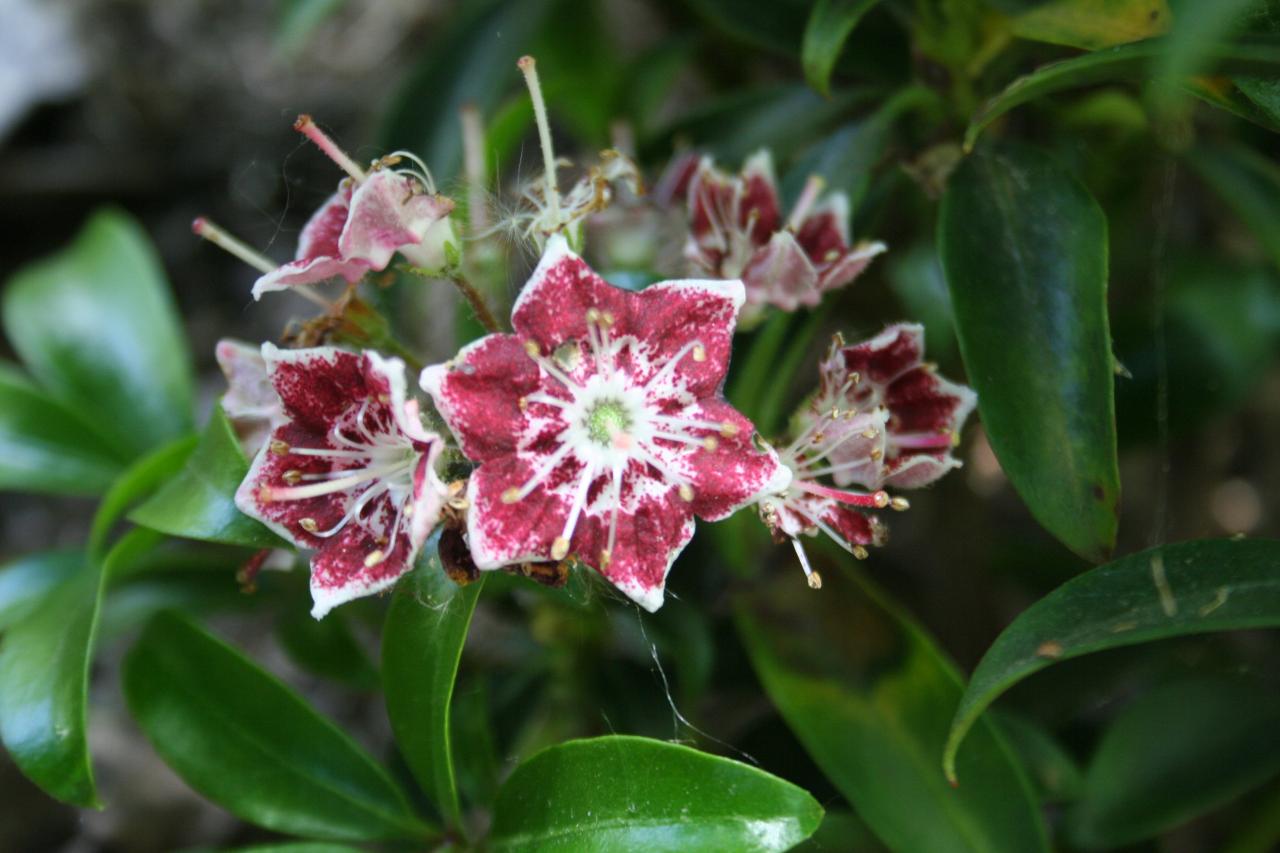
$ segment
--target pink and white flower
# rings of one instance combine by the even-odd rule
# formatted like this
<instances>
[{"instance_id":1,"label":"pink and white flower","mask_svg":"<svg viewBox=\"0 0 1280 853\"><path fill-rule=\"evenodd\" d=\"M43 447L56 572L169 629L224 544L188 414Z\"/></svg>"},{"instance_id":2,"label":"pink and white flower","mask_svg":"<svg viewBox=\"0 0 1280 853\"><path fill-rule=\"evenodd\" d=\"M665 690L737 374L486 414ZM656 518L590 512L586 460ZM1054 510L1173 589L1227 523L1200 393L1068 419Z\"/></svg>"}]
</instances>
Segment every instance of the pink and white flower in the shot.
<instances>
[{"instance_id":1,"label":"pink and white flower","mask_svg":"<svg viewBox=\"0 0 1280 853\"><path fill-rule=\"evenodd\" d=\"M924 331L922 325L894 324L865 342L847 346L837 337L820 366L820 388L805 419L810 429L825 434L829 443L823 473L829 473L838 485L858 484L870 489L922 487L931 483L961 464L952 453L962 426L976 404L976 395L971 389L938 376L934 365L924 362ZM877 421L877 438L869 445L858 433L861 418ZM824 414L834 410L860 413L851 421L832 421Z\"/></svg>"},{"instance_id":2,"label":"pink and white flower","mask_svg":"<svg viewBox=\"0 0 1280 853\"><path fill-rule=\"evenodd\" d=\"M339 277L352 284L369 272L385 269L398 250L416 266L434 272L447 263L446 244L454 240L449 216L455 204L451 200L436 193L426 166L406 152L398 152L377 162L373 171L366 173L304 114L294 126L310 139L348 173L335 193L315 212L302 231L295 260L266 273L255 282L252 295L258 300L265 293ZM418 168L393 168L405 160L411 160Z\"/></svg>"},{"instance_id":3,"label":"pink and white flower","mask_svg":"<svg viewBox=\"0 0 1280 853\"><path fill-rule=\"evenodd\" d=\"M246 453L252 455L264 444L273 428L283 421L284 416L279 397L271 383L260 347L232 339L221 339L215 346L215 358L228 383L228 389L219 401L225 413L236 428Z\"/></svg>"},{"instance_id":4,"label":"pink and white flower","mask_svg":"<svg viewBox=\"0 0 1280 853\"><path fill-rule=\"evenodd\" d=\"M746 302L756 310L768 303L790 312L801 306L817 306L825 292L850 284L886 246L879 242L863 242L850 246L848 196L833 192L821 201L822 179L812 177L784 223L770 154L763 150L746 161L740 175L732 176L717 169L710 158L703 158L688 180L687 199L690 221L685 256L693 273L722 278L741 278L746 287Z\"/></svg>"},{"instance_id":5,"label":"pink and white flower","mask_svg":"<svg viewBox=\"0 0 1280 853\"><path fill-rule=\"evenodd\" d=\"M446 491L434 469L443 444L439 436L423 427L416 401L407 399L403 363L371 352L356 354L329 347L286 351L264 343L261 354L285 415L257 456L236 495L237 506L297 546L314 550L311 565L312 614L317 620L338 604L385 589L413 567L416 555L439 518Z\"/></svg>"},{"instance_id":6,"label":"pink and white flower","mask_svg":"<svg viewBox=\"0 0 1280 853\"><path fill-rule=\"evenodd\" d=\"M452 362L428 367L420 378L468 458L480 463L468 482L468 541L477 567L488 570L527 561L561 560L571 554L593 567L644 608L655 611L662 603L665 580L673 562L694 533L694 516L713 521L786 486L787 472L771 449L755 447L753 425L721 397L736 317L745 297L738 281L669 281L633 294L607 284L570 250L562 235L551 236L543 258L513 308L514 334L492 334L465 347Z\"/></svg>"},{"instance_id":7,"label":"pink and white flower","mask_svg":"<svg viewBox=\"0 0 1280 853\"><path fill-rule=\"evenodd\" d=\"M923 327L898 323L866 342L848 346L838 335L820 366L820 388L796 421L799 435L779 456L792 473L788 488L760 500L761 516L777 537L790 537L811 586L820 586L821 580L811 569L798 537L822 531L861 560L867 556L866 546L879 546L887 540L887 527L863 509L908 509L906 498L891 496L883 488L917 488L933 482L961 463L951 455L961 427L977 401L972 390L938 376L933 366L923 362ZM848 490L851 483L866 487L870 492ZM829 477L837 486L822 481Z\"/></svg>"}]
</instances>

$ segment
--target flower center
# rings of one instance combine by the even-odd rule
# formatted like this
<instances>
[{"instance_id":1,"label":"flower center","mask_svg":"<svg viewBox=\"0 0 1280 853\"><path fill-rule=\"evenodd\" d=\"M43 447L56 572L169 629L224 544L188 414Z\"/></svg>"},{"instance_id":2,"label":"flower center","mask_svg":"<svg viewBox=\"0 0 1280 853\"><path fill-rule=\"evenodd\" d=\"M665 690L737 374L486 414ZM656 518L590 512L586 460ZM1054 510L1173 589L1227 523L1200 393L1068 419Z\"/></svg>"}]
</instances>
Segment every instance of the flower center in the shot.
<instances>
[{"instance_id":1,"label":"flower center","mask_svg":"<svg viewBox=\"0 0 1280 853\"><path fill-rule=\"evenodd\" d=\"M584 422L588 437L597 444L608 447L613 444L616 437L627 432L632 425L632 419L626 406L620 400L606 399L596 403L587 413Z\"/></svg>"}]
</instances>

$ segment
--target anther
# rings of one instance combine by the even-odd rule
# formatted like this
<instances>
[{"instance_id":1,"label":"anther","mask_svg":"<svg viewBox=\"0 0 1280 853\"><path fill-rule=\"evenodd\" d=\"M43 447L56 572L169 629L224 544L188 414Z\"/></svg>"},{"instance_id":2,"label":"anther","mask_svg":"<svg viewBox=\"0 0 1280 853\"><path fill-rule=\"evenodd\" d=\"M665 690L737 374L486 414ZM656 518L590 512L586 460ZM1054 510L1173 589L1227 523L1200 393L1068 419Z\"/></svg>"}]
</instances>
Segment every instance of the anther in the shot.
<instances>
[{"instance_id":1,"label":"anther","mask_svg":"<svg viewBox=\"0 0 1280 853\"><path fill-rule=\"evenodd\" d=\"M595 307L587 309L585 317L586 322L590 324L598 323L600 320L600 313Z\"/></svg>"},{"instance_id":2,"label":"anther","mask_svg":"<svg viewBox=\"0 0 1280 853\"><path fill-rule=\"evenodd\" d=\"M739 427L731 422L727 421L722 424L720 433L723 437L730 438L736 436L739 432Z\"/></svg>"},{"instance_id":3,"label":"anther","mask_svg":"<svg viewBox=\"0 0 1280 853\"><path fill-rule=\"evenodd\" d=\"M364 561L364 566L367 568L371 568L384 560L386 555L384 551L379 549L371 552L367 555Z\"/></svg>"},{"instance_id":4,"label":"anther","mask_svg":"<svg viewBox=\"0 0 1280 853\"><path fill-rule=\"evenodd\" d=\"M680 498L686 502L691 502L694 497L694 491L689 484L680 484L678 491Z\"/></svg>"},{"instance_id":5,"label":"anther","mask_svg":"<svg viewBox=\"0 0 1280 853\"><path fill-rule=\"evenodd\" d=\"M608 568L608 567L611 562L612 556L609 549L602 549L599 553L599 558L600 568L602 571Z\"/></svg>"},{"instance_id":6,"label":"anther","mask_svg":"<svg viewBox=\"0 0 1280 853\"><path fill-rule=\"evenodd\" d=\"M557 537L554 541L552 546L551 553L552 558L556 560L561 560L565 558L568 553L570 545L569 540L564 537Z\"/></svg>"},{"instance_id":7,"label":"anther","mask_svg":"<svg viewBox=\"0 0 1280 853\"><path fill-rule=\"evenodd\" d=\"M696 344L692 350L692 357L695 362L704 362L707 358L707 353L702 344Z\"/></svg>"},{"instance_id":8,"label":"anther","mask_svg":"<svg viewBox=\"0 0 1280 853\"><path fill-rule=\"evenodd\" d=\"M708 436L703 439L702 444L703 448L708 451L715 451L718 447L718 440L713 436Z\"/></svg>"},{"instance_id":9,"label":"anther","mask_svg":"<svg viewBox=\"0 0 1280 853\"><path fill-rule=\"evenodd\" d=\"M525 411L528 405L528 401L526 397L520 396L517 400L518 407L521 411Z\"/></svg>"},{"instance_id":10,"label":"anther","mask_svg":"<svg viewBox=\"0 0 1280 853\"><path fill-rule=\"evenodd\" d=\"M299 520L298 524L304 531L314 534L318 529L318 525L315 519L310 517L304 517Z\"/></svg>"},{"instance_id":11,"label":"anther","mask_svg":"<svg viewBox=\"0 0 1280 853\"><path fill-rule=\"evenodd\" d=\"M282 479L289 485L297 485L302 479L302 471L295 469L288 470L282 475Z\"/></svg>"},{"instance_id":12,"label":"anther","mask_svg":"<svg viewBox=\"0 0 1280 853\"><path fill-rule=\"evenodd\" d=\"M864 430L862 434L864 438L869 439L873 439L878 436L878 432L874 428L869 428Z\"/></svg>"},{"instance_id":13,"label":"anther","mask_svg":"<svg viewBox=\"0 0 1280 853\"><path fill-rule=\"evenodd\" d=\"M601 313L600 317L602 325L608 328L613 326L615 322L615 318L611 313L606 311Z\"/></svg>"},{"instance_id":14,"label":"anther","mask_svg":"<svg viewBox=\"0 0 1280 853\"><path fill-rule=\"evenodd\" d=\"M452 509L459 512L464 511L469 508L470 504L468 499L464 497L459 497L448 501L448 506Z\"/></svg>"},{"instance_id":15,"label":"anther","mask_svg":"<svg viewBox=\"0 0 1280 853\"><path fill-rule=\"evenodd\" d=\"M822 579L820 574L816 571L811 571L807 577L808 586L812 589L817 590L822 588Z\"/></svg>"},{"instance_id":16,"label":"anther","mask_svg":"<svg viewBox=\"0 0 1280 853\"><path fill-rule=\"evenodd\" d=\"M516 487L510 487L502 493L501 499L504 504L511 504L520 500L520 489Z\"/></svg>"},{"instance_id":17,"label":"anther","mask_svg":"<svg viewBox=\"0 0 1280 853\"><path fill-rule=\"evenodd\" d=\"M532 357L536 358L540 356L540 348L537 342L531 339L525 341L524 348L527 354Z\"/></svg>"},{"instance_id":18,"label":"anther","mask_svg":"<svg viewBox=\"0 0 1280 853\"><path fill-rule=\"evenodd\" d=\"M466 480L457 480L450 483L447 488L447 492L450 497L456 496L462 493L466 487Z\"/></svg>"},{"instance_id":19,"label":"anther","mask_svg":"<svg viewBox=\"0 0 1280 853\"><path fill-rule=\"evenodd\" d=\"M856 559L865 560L868 558L869 554L865 547L858 545L852 547L852 552Z\"/></svg>"},{"instance_id":20,"label":"anther","mask_svg":"<svg viewBox=\"0 0 1280 853\"><path fill-rule=\"evenodd\" d=\"M895 497L891 499L890 505L894 511L907 511L910 507L909 501L905 498L901 497Z\"/></svg>"},{"instance_id":21,"label":"anther","mask_svg":"<svg viewBox=\"0 0 1280 853\"><path fill-rule=\"evenodd\" d=\"M278 455L284 455L289 453L290 447L287 443L279 439L275 439L270 442L270 451Z\"/></svg>"}]
</instances>

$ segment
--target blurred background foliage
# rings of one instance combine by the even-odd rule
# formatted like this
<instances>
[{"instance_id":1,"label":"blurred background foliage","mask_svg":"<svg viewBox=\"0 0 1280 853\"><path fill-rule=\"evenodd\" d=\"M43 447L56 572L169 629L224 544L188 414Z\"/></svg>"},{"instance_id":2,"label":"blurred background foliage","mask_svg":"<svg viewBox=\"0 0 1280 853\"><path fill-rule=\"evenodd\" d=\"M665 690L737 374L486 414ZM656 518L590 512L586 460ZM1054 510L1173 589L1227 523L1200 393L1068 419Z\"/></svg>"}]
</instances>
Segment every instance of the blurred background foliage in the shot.
<instances>
[{"instance_id":1,"label":"blurred background foliage","mask_svg":"<svg viewBox=\"0 0 1280 853\"><path fill-rule=\"evenodd\" d=\"M1036 333L1011 287L998 293L1006 329L987 326L983 357L976 339L957 338L952 312L976 317L975 295L949 287L938 245L966 253L948 274L1000 280L1009 268L1008 244L966 217L992 197L981 158L1018 157L1011 142L1054 164L1103 217L1087 227L1057 197L1024 199L1016 213L1061 235L1060 270L1099 252L1106 271L1106 317L1088 333L1111 342L1115 358L1115 436L1120 450L1114 554L1203 537L1275 537L1280 502L1280 5L1270 0L286 0L266 3L112 0L0 1L0 279L68 244L94 209L106 203L128 210L155 244L194 356L197 422L203 424L221 385L212 344L223 335L274 340L293 307L285 299L248 308L252 273L191 236L193 216L209 215L279 260L332 185L331 168L289 130L293 115L307 111L325 122L359 159L406 147L424 157L447 193L465 195L458 109L478 105L486 124L492 187L510 187L537 171L532 116L514 62L532 52L542 74L560 152L584 160L620 140L655 179L672 154L693 147L732 165L766 145L774 152L785 196L822 173L853 200L855 236L886 240L891 252L812 317L779 318L754 333L736 359L728 395L768 432L778 431L813 380L813 363L831 331L851 340L898 319L923 322L931 357L958 379L1002 347L1011 376L1063 387L1063 376L1034 372ZM941 775L943 746L968 674L1017 615L1090 566L1039 524L1008 479L1034 475L1055 456L1052 434L1026 474L970 427L959 454L966 462L893 519L891 544L851 566L846 554L819 552L826 589L805 589L788 548L772 547L758 524L727 522L704 530L678 562L667 607L653 617L576 575L566 592L494 575L479 595L454 699L457 776L463 804L481 813L494 801L496 779L538 747L609 731L696 742L703 749L750 761L812 792L829 812L809 850L1272 850L1280 842L1280 650L1274 631L1240 630L1272 621L1275 553L1263 550L1249 564L1271 616L1232 611L1218 624L1155 632L1148 641L1073 658L1074 649L1040 647L1042 663L1063 659L1011 687L958 752L958 789ZM300 573L271 573L243 596L231 576L243 553L185 547L113 592L103 610L88 733L107 810L88 813L55 804L9 764L0 764L0 849L165 850L270 838L198 797L144 746L117 686L122 654L142 618L164 605L209 615L252 658L296 687L407 779L381 703L377 646L387 602L364 600L314 624ZM49 496L0 494L0 558L81 544L94 504L48 466ZM469 328L443 286L392 305L392 319L426 358L448 358ZM149 439L183 433L142 413L117 411L119 442L92 451L96 482L75 477L82 491L97 495ZM588 243L588 256L617 278L668 272L656 265L628 269L624 254ZM508 296L522 283L530 258L514 248L507 260ZM5 361L30 360L10 317ZM0 391L29 393L0 372ZM1204 562L1239 560L1210 548Z\"/></svg>"}]
</instances>

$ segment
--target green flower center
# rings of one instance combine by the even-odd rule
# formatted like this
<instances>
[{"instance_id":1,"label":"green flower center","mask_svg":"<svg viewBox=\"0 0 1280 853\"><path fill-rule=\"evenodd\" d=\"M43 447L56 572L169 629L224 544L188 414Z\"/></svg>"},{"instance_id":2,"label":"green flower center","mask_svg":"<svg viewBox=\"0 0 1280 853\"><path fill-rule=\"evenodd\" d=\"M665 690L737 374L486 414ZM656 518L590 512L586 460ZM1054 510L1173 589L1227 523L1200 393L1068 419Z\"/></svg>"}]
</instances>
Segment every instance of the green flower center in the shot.
<instances>
[{"instance_id":1,"label":"green flower center","mask_svg":"<svg viewBox=\"0 0 1280 853\"><path fill-rule=\"evenodd\" d=\"M588 413L585 420L585 427L591 440L603 446L609 446L617 434L626 432L631 427L631 419L625 407L621 402L613 400L604 400L597 403Z\"/></svg>"}]
</instances>

